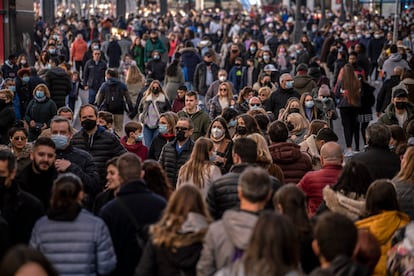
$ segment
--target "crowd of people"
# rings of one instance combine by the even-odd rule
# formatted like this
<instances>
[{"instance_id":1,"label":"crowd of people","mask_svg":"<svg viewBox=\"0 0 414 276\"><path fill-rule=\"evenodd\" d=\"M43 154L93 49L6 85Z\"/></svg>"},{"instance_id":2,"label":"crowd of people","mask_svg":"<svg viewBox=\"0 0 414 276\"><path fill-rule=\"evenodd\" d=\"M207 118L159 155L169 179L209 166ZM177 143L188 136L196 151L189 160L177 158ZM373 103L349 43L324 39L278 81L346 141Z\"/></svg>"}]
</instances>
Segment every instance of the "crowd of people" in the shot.
<instances>
[{"instance_id":1,"label":"crowd of people","mask_svg":"<svg viewBox=\"0 0 414 276\"><path fill-rule=\"evenodd\" d=\"M26 54L11 54L1 67L0 122L0 275L257 275L408 275L414 269L413 256L414 182L414 27L409 12L399 18L397 42L392 37L392 19L370 14L365 10L341 23L338 15L330 12L323 28L315 12L301 8L301 17L294 19L292 12L284 8L279 12L262 13L254 7L248 12L209 10L159 15L155 12L117 19L92 16L88 18L62 17L52 26L37 18L33 33L36 59L31 65ZM293 41L295 24L304 25L298 42ZM334 120L340 119L344 131L334 130ZM345 149L338 142L338 136L344 136Z\"/></svg>"}]
</instances>

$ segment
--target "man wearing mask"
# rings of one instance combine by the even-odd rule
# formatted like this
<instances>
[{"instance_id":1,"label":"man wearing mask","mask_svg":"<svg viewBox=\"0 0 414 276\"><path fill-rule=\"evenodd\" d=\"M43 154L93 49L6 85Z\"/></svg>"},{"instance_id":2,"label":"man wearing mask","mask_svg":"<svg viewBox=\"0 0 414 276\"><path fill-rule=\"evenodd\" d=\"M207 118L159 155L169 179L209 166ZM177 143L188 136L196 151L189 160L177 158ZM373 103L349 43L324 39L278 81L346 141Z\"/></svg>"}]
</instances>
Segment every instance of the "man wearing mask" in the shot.
<instances>
[{"instance_id":1,"label":"man wearing mask","mask_svg":"<svg viewBox=\"0 0 414 276\"><path fill-rule=\"evenodd\" d=\"M59 61L53 58L50 62L52 68L47 71L45 79L48 87L51 93L50 97L56 104L57 108L65 106L66 97L70 92L72 87L72 83L68 73L63 69L59 67Z\"/></svg>"},{"instance_id":2,"label":"man wearing mask","mask_svg":"<svg viewBox=\"0 0 414 276\"><path fill-rule=\"evenodd\" d=\"M198 100L198 96L197 92L193 91L188 91L185 96L185 105L184 109L177 113L178 117L185 117L190 118L194 127L192 133L191 137L194 142L200 137L205 136L208 130L210 123L210 119L208 113L202 109L197 105Z\"/></svg>"},{"instance_id":3,"label":"man wearing mask","mask_svg":"<svg viewBox=\"0 0 414 276\"><path fill-rule=\"evenodd\" d=\"M205 99L206 93L208 89L212 83L218 80L219 66L213 62L212 55L209 51L204 54L203 61L197 65L194 74L194 87L198 94L199 101L201 101L203 105L209 103ZM222 78L223 82L226 80Z\"/></svg>"},{"instance_id":4,"label":"man wearing mask","mask_svg":"<svg viewBox=\"0 0 414 276\"><path fill-rule=\"evenodd\" d=\"M150 39L147 40L145 44L144 53L144 63L146 64L154 58L153 54L154 50L159 51L157 52L161 55L166 52L166 48L163 42L159 39L158 34L156 30L151 30L150 35Z\"/></svg>"},{"instance_id":5,"label":"man wearing mask","mask_svg":"<svg viewBox=\"0 0 414 276\"><path fill-rule=\"evenodd\" d=\"M13 79L17 77L18 66L16 64L16 56L13 54L11 54L2 66L1 69L4 80L9 78Z\"/></svg>"},{"instance_id":6,"label":"man wearing mask","mask_svg":"<svg viewBox=\"0 0 414 276\"><path fill-rule=\"evenodd\" d=\"M169 179L174 188L177 182L178 173L181 167L189 158L193 149L194 145L191 135L193 134L194 128L193 124L190 118L185 117L181 117L178 121L175 128L175 135L176 139L172 141L167 143L163 148L161 153L159 161L161 165L166 172Z\"/></svg>"},{"instance_id":7,"label":"man wearing mask","mask_svg":"<svg viewBox=\"0 0 414 276\"><path fill-rule=\"evenodd\" d=\"M266 111L271 111L274 115L276 119L279 114L280 109L285 107L286 103L289 98L295 97L299 99L300 95L294 88L294 82L291 75L287 73L281 75L280 80L280 86L276 91L272 93L268 101L266 101L265 108Z\"/></svg>"},{"instance_id":8,"label":"man wearing mask","mask_svg":"<svg viewBox=\"0 0 414 276\"><path fill-rule=\"evenodd\" d=\"M163 61L161 59L161 52L158 50L154 50L152 53L152 59L147 63L146 64L146 75L151 78L158 81L163 82L165 77L165 72L167 64Z\"/></svg>"},{"instance_id":9,"label":"man wearing mask","mask_svg":"<svg viewBox=\"0 0 414 276\"><path fill-rule=\"evenodd\" d=\"M109 132L103 127L97 125L98 109L93 105L87 104L80 107L79 116L82 126L81 130L74 134L71 140L73 146L86 151L92 156L92 159L96 166L99 177L99 183L101 188L105 187L106 179L106 170L105 165L108 160L112 158L120 155L126 152L125 148L121 144L118 138L113 134Z\"/></svg>"},{"instance_id":10,"label":"man wearing mask","mask_svg":"<svg viewBox=\"0 0 414 276\"><path fill-rule=\"evenodd\" d=\"M212 98L217 95L219 88L220 84L226 81L227 81L228 76L228 75L226 71L227 70L221 69L218 72L218 78L216 81L212 82L207 91L205 97L205 101L207 105L208 107L209 105L209 103ZM228 81L231 84L233 95L237 95L232 82L230 81Z\"/></svg>"},{"instance_id":11,"label":"man wearing mask","mask_svg":"<svg viewBox=\"0 0 414 276\"><path fill-rule=\"evenodd\" d=\"M105 72L107 68L106 63L101 60L101 51L98 49L93 50L93 54L92 59L88 60L85 65L83 76L84 85L84 89L89 91L88 104L94 104L95 100L96 94L101 85L105 80Z\"/></svg>"},{"instance_id":12,"label":"man wearing mask","mask_svg":"<svg viewBox=\"0 0 414 276\"><path fill-rule=\"evenodd\" d=\"M60 173L73 173L80 177L82 181L85 193L91 196L96 195L100 190L99 184L98 182L99 178L95 164L92 159L92 157L88 152L72 146L71 139L73 135L73 130L69 120L63 117L55 116L51 121L50 125L51 137L56 146L56 160L54 163L56 170ZM90 208L93 203L88 201L87 204Z\"/></svg>"},{"instance_id":13,"label":"man wearing mask","mask_svg":"<svg viewBox=\"0 0 414 276\"><path fill-rule=\"evenodd\" d=\"M378 122L388 125L392 125L396 124L405 129L409 121L414 120L414 106L408 102L408 94L406 90L400 88L392 91L392 98L391 102L385 110L383 115L378 119Z\"/></svg>"}]
</instances>

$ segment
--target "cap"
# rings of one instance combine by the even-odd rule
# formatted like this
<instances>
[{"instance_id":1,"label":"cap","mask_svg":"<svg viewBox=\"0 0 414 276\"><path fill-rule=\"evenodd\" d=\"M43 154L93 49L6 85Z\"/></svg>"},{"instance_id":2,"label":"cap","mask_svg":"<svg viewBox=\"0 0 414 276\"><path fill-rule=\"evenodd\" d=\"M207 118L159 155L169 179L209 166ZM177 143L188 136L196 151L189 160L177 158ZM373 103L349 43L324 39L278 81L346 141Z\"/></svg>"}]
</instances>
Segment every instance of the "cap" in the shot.
<instances>
[{"instance_id":1,"label":"cap","mask_svg":"<svg viewBox=\"0 0 414 276\"><path fill-rule=\"evenodd\" d=\"M266 71L277 71L276 67L272 64L267 64L264 68L263 70Z\"/></svg>"},{"instance_id":2,"label":"cap","mask_svg":"<svg viewBox=\"0 0 414 276\"><path fill-rule=\"evenodd\" d=\"M308 66L306 64L302 63L298 65L297 70L298 71L306 71L307 73L308 69Z\"/></svg>"},{"instance_id":3,"label":"cap","mask_svg":"<svg viewBox=\"0 0 414 276\"><path fill-rule=\"evenodd\" d=\"M399 88L399 89L394 90L392 93L392 98L399 98L408 97L408 94L406 90L404 89Z\"/></svg>"}]
</instances>

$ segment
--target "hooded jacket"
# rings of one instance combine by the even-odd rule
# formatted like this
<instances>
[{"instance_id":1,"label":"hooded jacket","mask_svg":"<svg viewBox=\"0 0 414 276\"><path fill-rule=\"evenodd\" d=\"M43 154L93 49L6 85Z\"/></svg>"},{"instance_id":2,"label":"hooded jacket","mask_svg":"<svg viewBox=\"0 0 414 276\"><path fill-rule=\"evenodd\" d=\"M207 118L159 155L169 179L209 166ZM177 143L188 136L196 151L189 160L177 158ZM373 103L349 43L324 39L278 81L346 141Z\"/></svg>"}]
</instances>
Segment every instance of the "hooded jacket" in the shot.
<instances>
[{"instance_id":1,"label":"hooded jacket","mask_svg":"<svg viewBox=\"0 0 414 276\"><path fill-rule=\"evenodd\" d=\"M384 81L382 87L381 87L377 97L376 104L376 112L385 112L386 108L390 104L392 96L392 88L396 86L400 83L400 76L398 75L392 75L390 78Z\"/></svg>"},{"instance_id":2,"label":"hooded jacket","mask_svg":"<svg viewBox=\"0 0 414 276\"><path fill-rule=\"evenodd\" d=\"M146 146L145 147L141 141L137 141L136 143L131 145L127 144L127 136L125 136L121 138L121 143L125 148L126 150L135 154L141 158L141 161L145 161L145 158L146 160L148 150Z\"/></svg>"},{"instance_id":3,"label":"hooded jacket","mask_svg":"<svg viewBox=\"0 0 414 276\"><path fill-rule=\"evenodd\" d=\"M393 103L390 103L385 110L383 115L378 119L378 122L388 125L394 125L394 124L398 125L399 123L397 118L395 114L395 107ZM407 103L406 109L407 113L407 119L404 123L403 125L403 129L405 129L409 121L411 121L414 117L414 107L411 103Z\"/></svg>"},{"instance_id":4,"label":"hooded jacket","mask_svg":"<svg viewBox=\"0 0 414 276\"><path fill-rule=\"evenodd\" d=\"M401 54L399 53L392 53L386 61L384 62L383 66L383 70L385 74L385 78L388 79L393 75L393 71L396 66L400 66L401 68L409 70L410 68L407 61L403 59Z\"/></svg>"},{"instance_id":5,"label":"hooded jacket","mask_svg":"<svg viewBox=\"0 0 414 276\"><path fill-rule=\"evenodd\" d=\"M334 191L330 186L326 186L322 191L325 204L328 209L334 212L342 214L346 216L351 220L355 220L359 218L365 214L365 198L361 197L356 199L349 197L345 195L339 191Z\"/></svg>"},{"instance_id":6,"label":"hooded jacket","mask_svg":"<svg viewBox=\"0 0 414 276\"><path fill-rule=\"evenodd\" d=\"M105 110L110 112L114 114L123 114L127 106L130 113L133 109L133 105L126 85L116 78L109 78L101 87L98 94L97 101L98 106L102 106Z\"/></svg>"},{"instance_id":7,"label":"hooded jacket","mask_svg":"<svg viewBox=\"0 0 414 276\"><path fill-rule=\"evenodd\" d=\"M395 232L400 228L404 226L409 223L410 219L407 215L401 212L397 211L385 211L375 215L371 216L364 219L356 222L356 226L359 228L368 228L371 233L375 236L379 243L381 248L381 256L376 266L373 275L386 275L386 263L387 253L391 247L391 240Z\"/></svg>"},{"instance_id":8,"label":"hooded jacket","mask_svg":"<svg viewBox=\"0 0 414 276\"><path fill-rule=\"evenodd\" d=\"M179 112L177 113L178 117L187 117L191 119L193 123L194 127L193 133L191 137L193 141L196 141L198 138L206 135L210 124L210 119L208 114L198 106L197 105L197 110L195 113L191 114L188 113L185 108Z\"/></svg>"},{"instance_id":9,"label":"hooded jacket","mask_svg":"<svg viewBox=\"0 0 414 276\"><path fill-rule=\"evenodd\" d=\"M224 214L222 219L211 224L205 238L203 248L200 259L197 265L197 275L202 276L209 276L231 263L236 250L246 250L249 244L250 238L258 218L257 214L241 210L227 210Z\"/></svg>"},{"instance_id":10,"label":"hooded jacket","mask_svg":"<svg viewBox=\"0 0 414 276\"><path fill-rule=\"evenodd\" d=\"M58 67L54 67L47 72L45 79L48 87L50 91L50 98L56 103L57 109L65 105L66 96L70 93L72 87L72 83L68 74L62 68Z\"/></svg>"},{"instance_id":11,"label":"hooded jacket","mask_svg":"<svg viewBox=\"0 0 414 276\"><path fill-rule=\"evenodd\" d=\"M307 75L298 75L294 77L293 76L294 85L293 85L295 90L296 90L301 94L305 93L306 92L311 93L313 89L317 87L317 86L313 78Z\"/></svg>"}]
</instances>

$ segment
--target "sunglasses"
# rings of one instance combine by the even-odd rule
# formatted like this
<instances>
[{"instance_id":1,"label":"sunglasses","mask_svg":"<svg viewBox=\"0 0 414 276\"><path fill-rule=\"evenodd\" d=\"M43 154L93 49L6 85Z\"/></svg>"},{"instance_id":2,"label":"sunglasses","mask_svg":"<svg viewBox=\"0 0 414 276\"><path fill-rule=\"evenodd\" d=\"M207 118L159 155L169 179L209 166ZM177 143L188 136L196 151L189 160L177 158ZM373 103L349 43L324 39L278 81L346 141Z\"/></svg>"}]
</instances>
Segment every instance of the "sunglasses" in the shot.
<instances>
[{"instance_id":1,"label":"sunglasses","mask_svg":"<svg viewBox=\"0 0 414 276\"><path fill-rule=\"evenodd\" d=\"M183 131L188 131L189 129L190 128L182 127L175 127L175 130L178 131L182 130Z\"/></svg>"},{"instance_id":2,"label":"sunglasses","mask_svg":"<svg viewBox=\"0 0 414 276\"><path fill-rule=\"evenodd\" d=\"M260 104L258 103L254 103L256 104L250 104L250 106L255 106L260 107Z\"/></svg>"},{"instance_id":3,"label":"sunglasses","mask_svg":"<svg viewBox=\"0 0 414 276\"><path fill-rule=\"evenodd\" d=\"M27 139L27 137L23 136L17 136L12 138L14 139L12 140L19 141L17 140L23 141Z\"/></svg>"},{"instance_id":4,"label":"sunglasses","mask_svg":"<svg viewBox=\"0 0 414 276\"><path fill-rule=\"evenodd\" d=\"M220 88L220 91L227 91L227 89L225 88Z\"/></svg>"}]
</instances>

